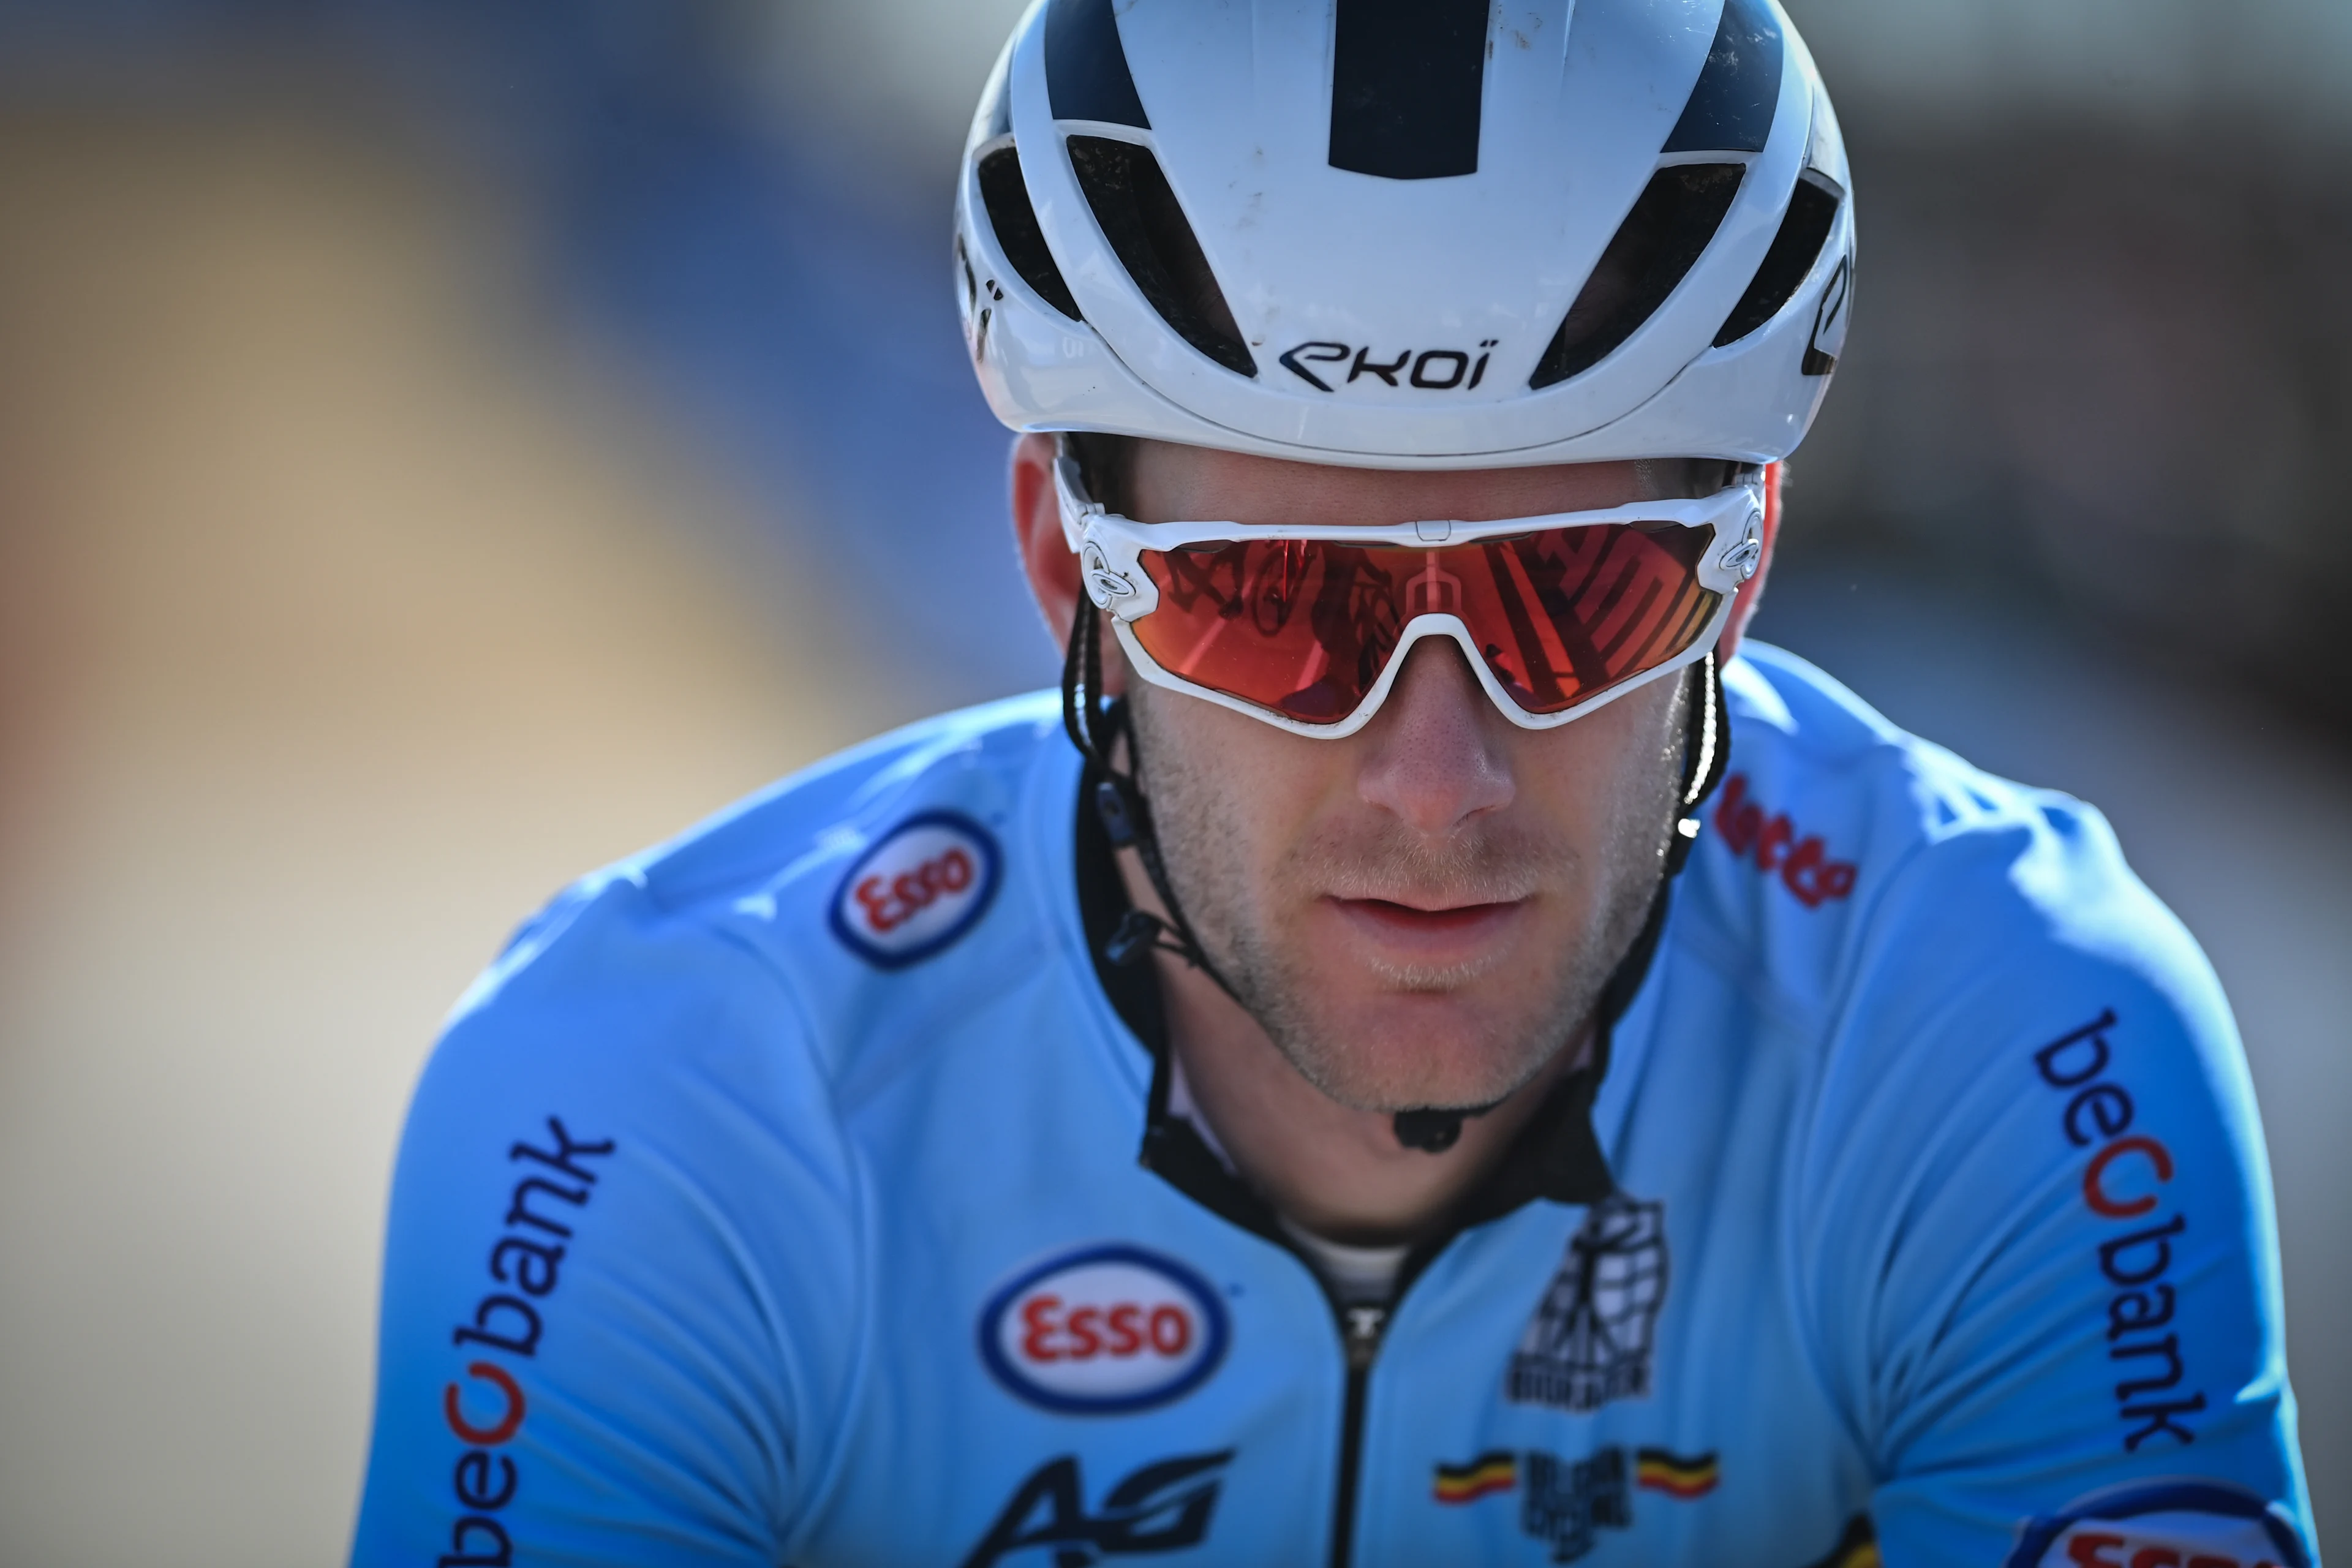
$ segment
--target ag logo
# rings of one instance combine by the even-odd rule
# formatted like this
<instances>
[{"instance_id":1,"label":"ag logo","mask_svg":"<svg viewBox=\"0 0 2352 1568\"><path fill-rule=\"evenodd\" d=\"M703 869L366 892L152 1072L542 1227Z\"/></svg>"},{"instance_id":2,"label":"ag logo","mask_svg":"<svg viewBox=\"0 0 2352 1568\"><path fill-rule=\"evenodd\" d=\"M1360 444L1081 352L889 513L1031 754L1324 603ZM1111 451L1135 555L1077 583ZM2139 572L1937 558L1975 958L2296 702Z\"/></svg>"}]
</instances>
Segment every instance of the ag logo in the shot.
<instances>
[{"instance_id":1,"label":"ag logo","mask_svg":"<svg viewBox=\"0 0 2352 1568\"><path fill-rule=\"evenodd\" d=\"M1004 1387L1029 1404L1066 1414L1123 1414L1179 1400L1211 1376L1224 1353L1228 1331L1223 1307L1209 1286L1186 1267L1131 1246L1106 1246L1060 1256L1020 1276L992 1298L980 1318L979 1348L985 1365Z\"/></svg>"},{"instance_id":2,"label":"ag logo","mask_svg":"<svg viewBox=\"0 0 2352 1568\"><path fill-rule=\"evenodd\" d=\"M1852 258L1841 258L1818 306L1815 323L1800 367L1806 376L1824 376L1833 373L1847 334L1853 269Z\"/></svg>"},{"instance_id":3,"label":"ag logo","mask_svg":"<svg viewBox=\"0 0 2352 1568\"><path fill-rule=\"evenodd\" d=\"M930 812L908 818L867 849L852 867L836 891L829 917L834 932L853 951L881 968L894 969L916 963L951 944L984 913L995 891L1000 862L994 841L977 823L952 812Z\"/></svg>"},{"instance_id":4,"label":"ag logo","mask_svg":"<svg viewBox=\"0 0 2352 1568\"><path fill-rule=\"evenodd\" d=\"M2202 1481L2179 1481L2119 1489L2098 1494L2054 1517L2036 1519L2023 1527L2006 1568L2307 1568L2310 1559L2295 1531L2280 1510L2234 1487Z\"/></svg>"},{"instance_id":5,"label":"ag logo","mask_svg":"<svg viewBox=\"0 0 2352 1568\"><path fill-rule=\"evenodd\" d=\"M1012 1554L1035 1549L1051 1549L1055 1568L1087 1568L1104 1557L1166 1553L1198 1545L1206 1538L1231 1449L1146 1464L1116 1484L1104 1500L1099 1514L1087 1513L1077 1457L1065 1456L1045 1463L1024 1481L991 1528L964 1561L962 1568L990 1568Z\"/></svg>"},{"instance_id":6,"label":"ag logo","mask_svg":"<svg viewBox=\"0 0 2352 1568\"><path fill-rule=\"evenodd\" d=\"M1654 1324L1665 1295L1667 1259L1662 1203L1635 1201L1617 1194L1591 1206L1526 1329L1507 1376L1507 1396L1515 1403L1538 1404L1581 1415L1619 1398L1645 1396L1650 1387Z\"/></svg>"}]
</instances>

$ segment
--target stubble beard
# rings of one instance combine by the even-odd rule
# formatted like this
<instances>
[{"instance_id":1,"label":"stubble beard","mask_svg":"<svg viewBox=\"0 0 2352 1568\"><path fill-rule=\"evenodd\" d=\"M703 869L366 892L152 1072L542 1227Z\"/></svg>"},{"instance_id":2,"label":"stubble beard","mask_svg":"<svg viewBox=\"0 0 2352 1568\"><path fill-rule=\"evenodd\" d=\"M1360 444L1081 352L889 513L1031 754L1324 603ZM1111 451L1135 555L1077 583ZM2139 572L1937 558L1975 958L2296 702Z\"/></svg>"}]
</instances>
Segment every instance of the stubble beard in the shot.
<instances>
[{"instance_id":1,"label":"stubble beard","mask_svg":"<svg viewBox=\"0 0 2352 1568\"><path fill-rule=\"evenodd\" d=\"M1252 865L1253 847L1224 826L1236 818L1225 804L1241 782L1225 775L1167 730L1160 705L1185 700L1154 691L1129 700L1139 748L1149 772L1143 780L1168 878L1205 953L1290 1065L1324 1095L1351 1109L1385 1113L1413 1109L1475 1110L1499 1102L1536 1078L1559 1052L1581 1037L1610 980L1638 938L1656 896L1675 808L1676 769L1662 767L1660 789L1625 814L1626 826L1589 856L1562 842L1538 840L1520 828L1476 826L1454 842L1433 847L1396 822L1352 835L1319 834L1279 850L1270 868ZM1317 999L1318 985L1301 942L1286 937L1271 912L1329 894L1392 898L1423 893L1448 905L1582 897L1584 913L1540 994L1506 1017L1477 1009L1471 1035L1449 1054L1477 1067L1440 1083L1430 1073L1390 1070ZM1371 964L1381 991L1401 997L1444 995L1476 986L1501 964L1498 957L1445 965Z\"/></svg>"}]
</instances>

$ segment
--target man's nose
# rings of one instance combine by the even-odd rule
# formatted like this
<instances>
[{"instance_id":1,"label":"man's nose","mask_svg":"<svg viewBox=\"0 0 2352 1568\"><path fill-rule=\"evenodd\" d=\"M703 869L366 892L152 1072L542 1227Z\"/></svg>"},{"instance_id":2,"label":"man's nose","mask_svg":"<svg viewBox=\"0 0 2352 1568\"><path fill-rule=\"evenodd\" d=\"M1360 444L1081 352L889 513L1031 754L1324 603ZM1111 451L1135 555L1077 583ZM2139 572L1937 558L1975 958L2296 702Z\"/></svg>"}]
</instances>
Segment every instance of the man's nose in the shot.
<instances>
[{"instance_id":1,"label":"man's nose","mask_svg":"<svg viewBox=\"0 0 2352 1568\"><path fill-rule=\"evenodd\" d=\"M1508 805L1516 794L1502 731L1511 727L1482 690L1455 642L1445 637L1426 637L1411 649L1390 693L1363 736L1369 745L1358 774L1360 795L1367 804L1394 815L1414 829L1433 837L1446 837L1472 816Z\"/></svg>"}]
</instances>

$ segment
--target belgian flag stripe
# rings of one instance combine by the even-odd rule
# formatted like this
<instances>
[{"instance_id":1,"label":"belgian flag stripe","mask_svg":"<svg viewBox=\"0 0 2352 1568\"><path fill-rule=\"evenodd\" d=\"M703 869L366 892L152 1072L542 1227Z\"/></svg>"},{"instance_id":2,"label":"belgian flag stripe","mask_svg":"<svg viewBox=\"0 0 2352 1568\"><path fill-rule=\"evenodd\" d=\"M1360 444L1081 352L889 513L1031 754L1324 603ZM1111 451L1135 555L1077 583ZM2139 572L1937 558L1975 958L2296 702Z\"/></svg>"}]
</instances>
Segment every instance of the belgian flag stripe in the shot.
<instances>
[{"instance_id":1,"label":"belgian flag stripe","mask_svg":"<svg viewBox=\"0 0 2352 1568\"><path fill-rule=\"evenodd\" d=\"M1719 1479L1718 1455L1711 1452L1696 1457L1684 1457L1661 1448L1641 1448L1636 1455L1636 1483L1642 1488L1664 1492L1677 1499L1694 1499L1713 1490Z\"/></svg>"},{"instance_id":2,"label":"belgian flag stripe","mask_svg":"<svg viewBox=\"0 0 2352 1568\"><path fill-rule=\"evenodd\" d=\"M1869 1516L1865 1513L1853 1516L1849 1521L1836 1547L1809 1568L1881 1568L1882 1561L1875 1539L1874 1529Z\"/></svg>"},{"instance_id":3,"label":"belgian flag stripe","mask_svg":"<svg viewBox=\"0 0 2352 1568\"><path fill-rule=\"evenodd\" d=\"M1438 1502L1463 1503L1494 1493L1511 1489L1516 1484L1517 1459L1508 1449L1486 1452L1465 1465L1435 1467L1433 1493Z\"/></svg>"}]
</instances>

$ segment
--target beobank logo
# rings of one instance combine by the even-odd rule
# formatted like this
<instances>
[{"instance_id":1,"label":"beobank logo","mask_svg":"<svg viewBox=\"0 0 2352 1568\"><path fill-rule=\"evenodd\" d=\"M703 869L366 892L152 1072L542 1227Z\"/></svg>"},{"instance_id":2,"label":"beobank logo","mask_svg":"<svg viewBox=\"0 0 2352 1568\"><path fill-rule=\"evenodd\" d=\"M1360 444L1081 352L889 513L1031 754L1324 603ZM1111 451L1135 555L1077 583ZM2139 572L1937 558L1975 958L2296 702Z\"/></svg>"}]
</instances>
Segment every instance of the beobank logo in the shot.
<instances>
[{"instance_id":1,"label":"beobank logo","mask_svg":"<svg viewBox=\"0 0 2352 1568\"><path fill-rule=\"evenodd\" d=\"M930 956L956 941L983 915L995 892L1001 858L992 837L976 823L959 814L941 811L916 816L897 826L859 857L837 889L829 917L834 931L851 950L881 968L897 969Z\"/></svg>"},{"instance_id":2,"label":"beobank logo","mask_svg":"<svg viewBox=\"0 0 2352 1568\"><path fill-rule=\"evenodd\" d=\"M561 1117L549 1115L545 1148L523 1139L511 1142L507 1158L523 1171L511 1191L503 1229L491 1247L488 1266L491 1287L451 1331L451 1344L463 1348L459 1372L442 1386L439 1404L444 1425L461 1447L451 1471L451 1490L457 1511L450 1525L450 1551L436 1558L438 1568L509 1568L516 1550L504 1511L523 1484L520 1463L509 1447L525 1427L530 1406L521 1377L537 1356L580 1219L592 1203L617 1142L575 1137Z\"/></svg>"},{"instance_id":3,"label":"beobank logo","mask_svg":"<svg viewBox=\"0 0 2352 1568\"><path fill-rule=\"evenodd\" d=\"M1165 1405L1190 1394L1214 1372L1227 1349L1228 1327L1224 1309L1209 1285L1182 1264L1131 1246L1111 1244L1059 1255L1021 1275L990 1300L979 1321L979 1352L992 1373L1013 1394L1039 1407L1067 1414L1125 1414Z\"/></svg>"}]
</instances>

